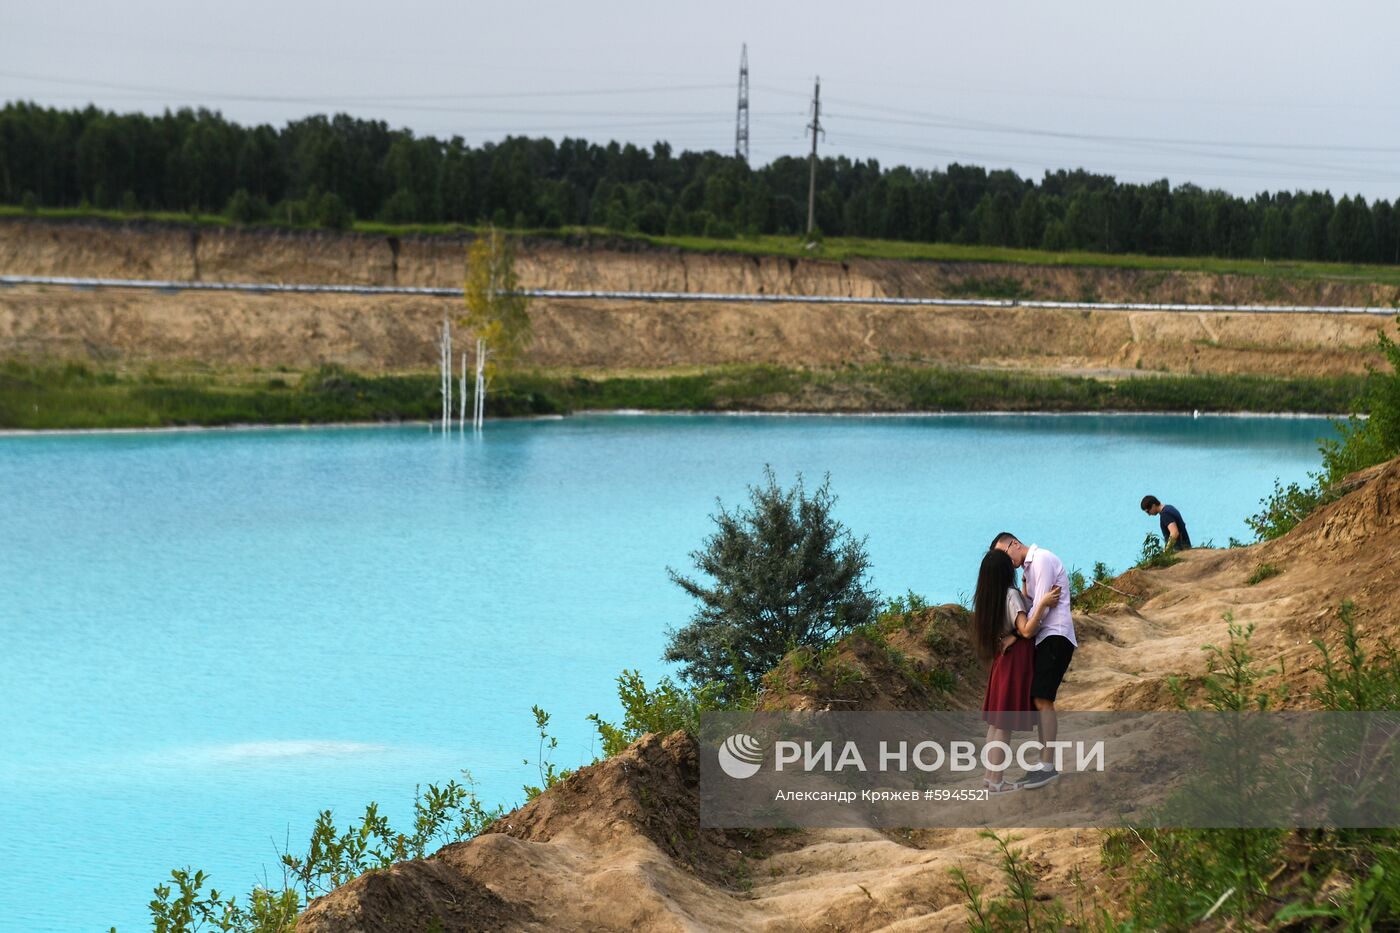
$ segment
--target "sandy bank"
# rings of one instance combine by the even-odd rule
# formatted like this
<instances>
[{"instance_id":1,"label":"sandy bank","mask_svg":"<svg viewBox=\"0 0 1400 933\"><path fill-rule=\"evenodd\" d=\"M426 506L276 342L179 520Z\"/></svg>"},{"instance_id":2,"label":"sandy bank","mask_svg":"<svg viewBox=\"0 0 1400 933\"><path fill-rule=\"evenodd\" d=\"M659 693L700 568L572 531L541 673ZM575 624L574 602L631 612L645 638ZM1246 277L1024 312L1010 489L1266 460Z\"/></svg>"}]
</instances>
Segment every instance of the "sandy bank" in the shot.
<instances>
[{"instance_id":1,"label":"sandy bank","mask_svg":"<svg viewBox=\"0 0 1400 933\"><path fill-rule=\"evenodd\" d=\"M647 369L746 363L828 367L888 360L1065 371L1100 370L1325 375L1363 372L1374 356L1375 333L1389 321L1310 315L1268 316L1016 309L789 306L539 300L534 303L535 339L527 362L544 367ZM429 369L435 364L433 333L452 300L318 295L140 294L27 287L0 289L0 358L19 356L125 362L195 360L218 365L312 367L328 361L368 370ZM522 243L518 262L522 285L544 288L814 294L872 297L981 295L1009 289L1040 299L1387 305L1400 297L1395 287L1361 283L1135 270L873 260L830 261L695 253L542 240ZM353 234L13 220L0 221L0 270L18 274L454 287L461 284L465 240L453 237L381 237Z\"/></svg>"}]
</instances>

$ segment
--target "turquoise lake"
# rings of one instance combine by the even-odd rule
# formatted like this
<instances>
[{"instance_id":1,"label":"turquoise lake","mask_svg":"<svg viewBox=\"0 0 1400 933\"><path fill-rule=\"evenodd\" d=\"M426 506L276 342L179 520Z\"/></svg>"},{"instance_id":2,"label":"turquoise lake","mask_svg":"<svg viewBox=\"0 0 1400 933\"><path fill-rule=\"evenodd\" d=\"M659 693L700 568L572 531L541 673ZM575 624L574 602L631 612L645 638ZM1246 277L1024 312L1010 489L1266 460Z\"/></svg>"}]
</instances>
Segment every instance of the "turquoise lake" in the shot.
<instances>
[{"instance_id":1,"label":"turquoise lake","mask_svg":"<svg viewBox=\"0 0 1400 933\"><path fill-rule=\"evenodd\" d=\"M1086 570L1098 559L1123 570L1158 524L1136 508L1145 492L1181 508L1196 543L1250 537L1244 522L1277 477L1300 481L1317 463L1316 438L1332 433L1324 419L1079 415L890 417L599 416L489 424L483 438L443 437L421 426L0 437L0 892L0 930L145 930L151 889L177 865L204 868L222 892L280 878L278 850L301 851L319 809L349 818L374 799L395 820L409 812L415 784L444 781L469 768L486 803L520 801L522 783L537 783L532 704L551 712L562 768L590 760L596 748L587 713L617 714L613 677L626 666L658 677L667 627L685 623L691 603L667 577L667 566L687 571L719 500L736 505L769 463L785 485L801 470L813 486L829 473L838 517L868 542L874 586L889 596L912 590L940 603L972 591L979 557L996 531L1010 530Z\"/></svg>"}]
</instances>

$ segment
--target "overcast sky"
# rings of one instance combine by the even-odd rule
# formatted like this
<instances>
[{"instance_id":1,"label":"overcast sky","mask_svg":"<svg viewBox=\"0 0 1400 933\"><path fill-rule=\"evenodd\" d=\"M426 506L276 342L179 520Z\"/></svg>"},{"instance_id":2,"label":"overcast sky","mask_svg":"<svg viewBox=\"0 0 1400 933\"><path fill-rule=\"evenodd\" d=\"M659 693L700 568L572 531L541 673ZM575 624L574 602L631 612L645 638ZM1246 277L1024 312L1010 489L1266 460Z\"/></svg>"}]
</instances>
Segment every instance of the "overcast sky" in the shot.
<instances>
[{"instance_id":1,"label":"overcast sky","mask_svg":"<svg viewBox=\"0 0 1400 933\"><path fill-rule=\"evenodd\" d=\"M123 111L203 104L241 122L283 122L312 113L341 111L475 144L516 134L673 144L677 148L732 150L740 43L748 42L751 78L751 162L803 153L813 77L822 80L824 152L934 169L956 161L1040 176L1045 169L1081 167L1135 181L1165 178L1247 194L1266 189L1320 189L1394 199L1400 192L1400 3L1338 1L1309 4L1263 0L1135 4L1123 2L890 3L776 2L444 2L123 0L50 0L42 4L0 0L0 97L63 106L97 105Z\"/></svg>"}]
</instances>

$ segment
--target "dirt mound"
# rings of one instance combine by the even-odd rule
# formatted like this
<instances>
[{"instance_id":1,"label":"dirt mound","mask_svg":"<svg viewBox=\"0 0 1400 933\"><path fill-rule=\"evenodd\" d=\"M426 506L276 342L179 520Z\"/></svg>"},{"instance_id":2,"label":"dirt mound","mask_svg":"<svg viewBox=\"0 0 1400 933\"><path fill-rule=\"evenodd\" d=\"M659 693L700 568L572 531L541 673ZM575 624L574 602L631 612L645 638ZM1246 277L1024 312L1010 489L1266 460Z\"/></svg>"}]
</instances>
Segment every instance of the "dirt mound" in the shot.
<instances>
[{"instance_id":1,"label":"dirt mound","mask_svg":"<svg viewBox=\"0 0 1400 933\"><path fill-rule=\"evenodd\" d=\"M510 928L532 930L965 930L966 910L948 872L955 865L992 892L1001 886L991 844L971 829L882 833L872 830L802 831L764 837L699 829L697 749L692 738L647 735L619 756L586 768L506 818L490 833L432 856L360 878L312 904L298 929L420 931L437 919L444 931ZM1353 489L1274 542L1247 548L1190 551L1172 568L1132 572L1111 582L1133 597L1075 617L1081 643L1060 697L1064 709L1158 710L1175 708L1167 678L1196 676L1203 668L1201 645L1226 641L1226 616L1256 626L1252 647L1261 662L1301 671L1316 654L1309 640L1336 638L1338 605L1350 598L1365 638L1395 636L1400 627L1393 562L1400 540L1400 459L1356 478ZM764 706L769 709L966 707L980 699L981 673L962 634L967 613L953 605L882 620L821 655L795 653L771 674ZM1042 892L1073 900L1113 890L1102 864L1099 832L1067 830L1017 832ZM1077 805L1072 781L1037 792L1059 795L1067 809ZM1248 581L1261 562L1283 571L1252 586ZM1294 677L1296 702L1307 705L1307 681Z\"/></svg>"},{"instance_id":2,"label":"dirt mound","mask_svg":"<svg viewBox=\"0 0 1400 933\"><path fill-rule=\"evenodd\" d=\"M377 930L421 933L435 919L445 932L503 928L560 930L714 928L737 889L737 867L754 848L738 835L698 827L698 763L694 739L680 732L665 737L648 734L619 755L579 770L531 802L502 818L486 833L470 842L447 846L429 858L404 863L365 876L314 902L297 925L299 930Z\"/></svg>"},{"instance_id":3,"label":"dirt mound","mask_svg":"<svg viewBox=\"0 0 1400 933\"><path fill-rule=\"evenodd\" d=\"M617 757L577 770L556 787L501 820L490 831L525 841L543 843L565 834L599 837L598 814L606 814L602 836L610 839L620 833L641 835L671 859L711 882L730 878L737 848L725 833L700 829L698 815L698 760L695 740L682 731L666 736L648 734Z\"/></svg>"},{"instance_id":4,"label":"dirt mound","mask_svg":"<svg viewBox=\"0 0 1400 933\"><path fill-rule=\"evenodd\" d=\"M1300 558L1319 563L1345 563L1352 566L1367 553L1392 551L1400 544L1400 460L1395 460L1347 478L1341 486L1352 488L1350 493L1310 514L1290 535L1261 549L1266 555L1283 560L1296 560Z\"/></svg>"},{"instance_id":5,"label":"dirt mound","mask_svg":"<svg viewBox=\"0 0 1400 933\"><path fill-rule=\"evenodd\" d=\"M825 653L802 648L788 655L766 678L760 710L910 710L955 709L981 690L985 675L965 635L970 619L966 608L951 604L893 616L853 634Z\"/></svg>"},{"instance_id":6,"label":"dirt mound","mask_svg":"<svg viewBox=\"0 0 1400 933\"><path fill-rule=\"evenodd\" d=\"M442 931L492 931L516 929L534 919L523 906L509 903L444 857L404 862L383 871L371 871L318 900L298 919L297 930L307 933L376 933L389 930L428 931L437 923Z\"/></svg>"}]
</instances>

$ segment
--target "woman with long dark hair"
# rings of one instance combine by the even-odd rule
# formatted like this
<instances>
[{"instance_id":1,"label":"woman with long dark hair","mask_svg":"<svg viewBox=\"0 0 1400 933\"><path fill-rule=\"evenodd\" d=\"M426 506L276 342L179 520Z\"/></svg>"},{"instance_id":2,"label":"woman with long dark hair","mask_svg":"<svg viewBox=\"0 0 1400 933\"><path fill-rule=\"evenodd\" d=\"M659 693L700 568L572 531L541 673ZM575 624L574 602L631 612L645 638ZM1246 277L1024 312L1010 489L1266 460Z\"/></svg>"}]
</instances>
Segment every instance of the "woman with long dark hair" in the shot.
<instances>
[{"instance_id":1,"label":"woman with long dark hair","mask_svg":"<svg viewBox=\"0 0 1400 933\"><path fill-rule=\"evenodd\" d=\"M987 741L1007 743L1012 732L1032 730L1036 723L1035 708L1030 695L1034 666L1034 636L1045 614L1061 597L1060 587L1053 587L1032 610L1015 581L1015 568L1009 555L1002 550L988 550L981 563L974 599L972 631L974 646L978 655L990 668L983 709L983 718L989 725ZM990 793L995 794L1018 790L1019 786L1002 780L1008 758L999 769L986 771L985 785Z\"/></svg>"}]
</instances>

